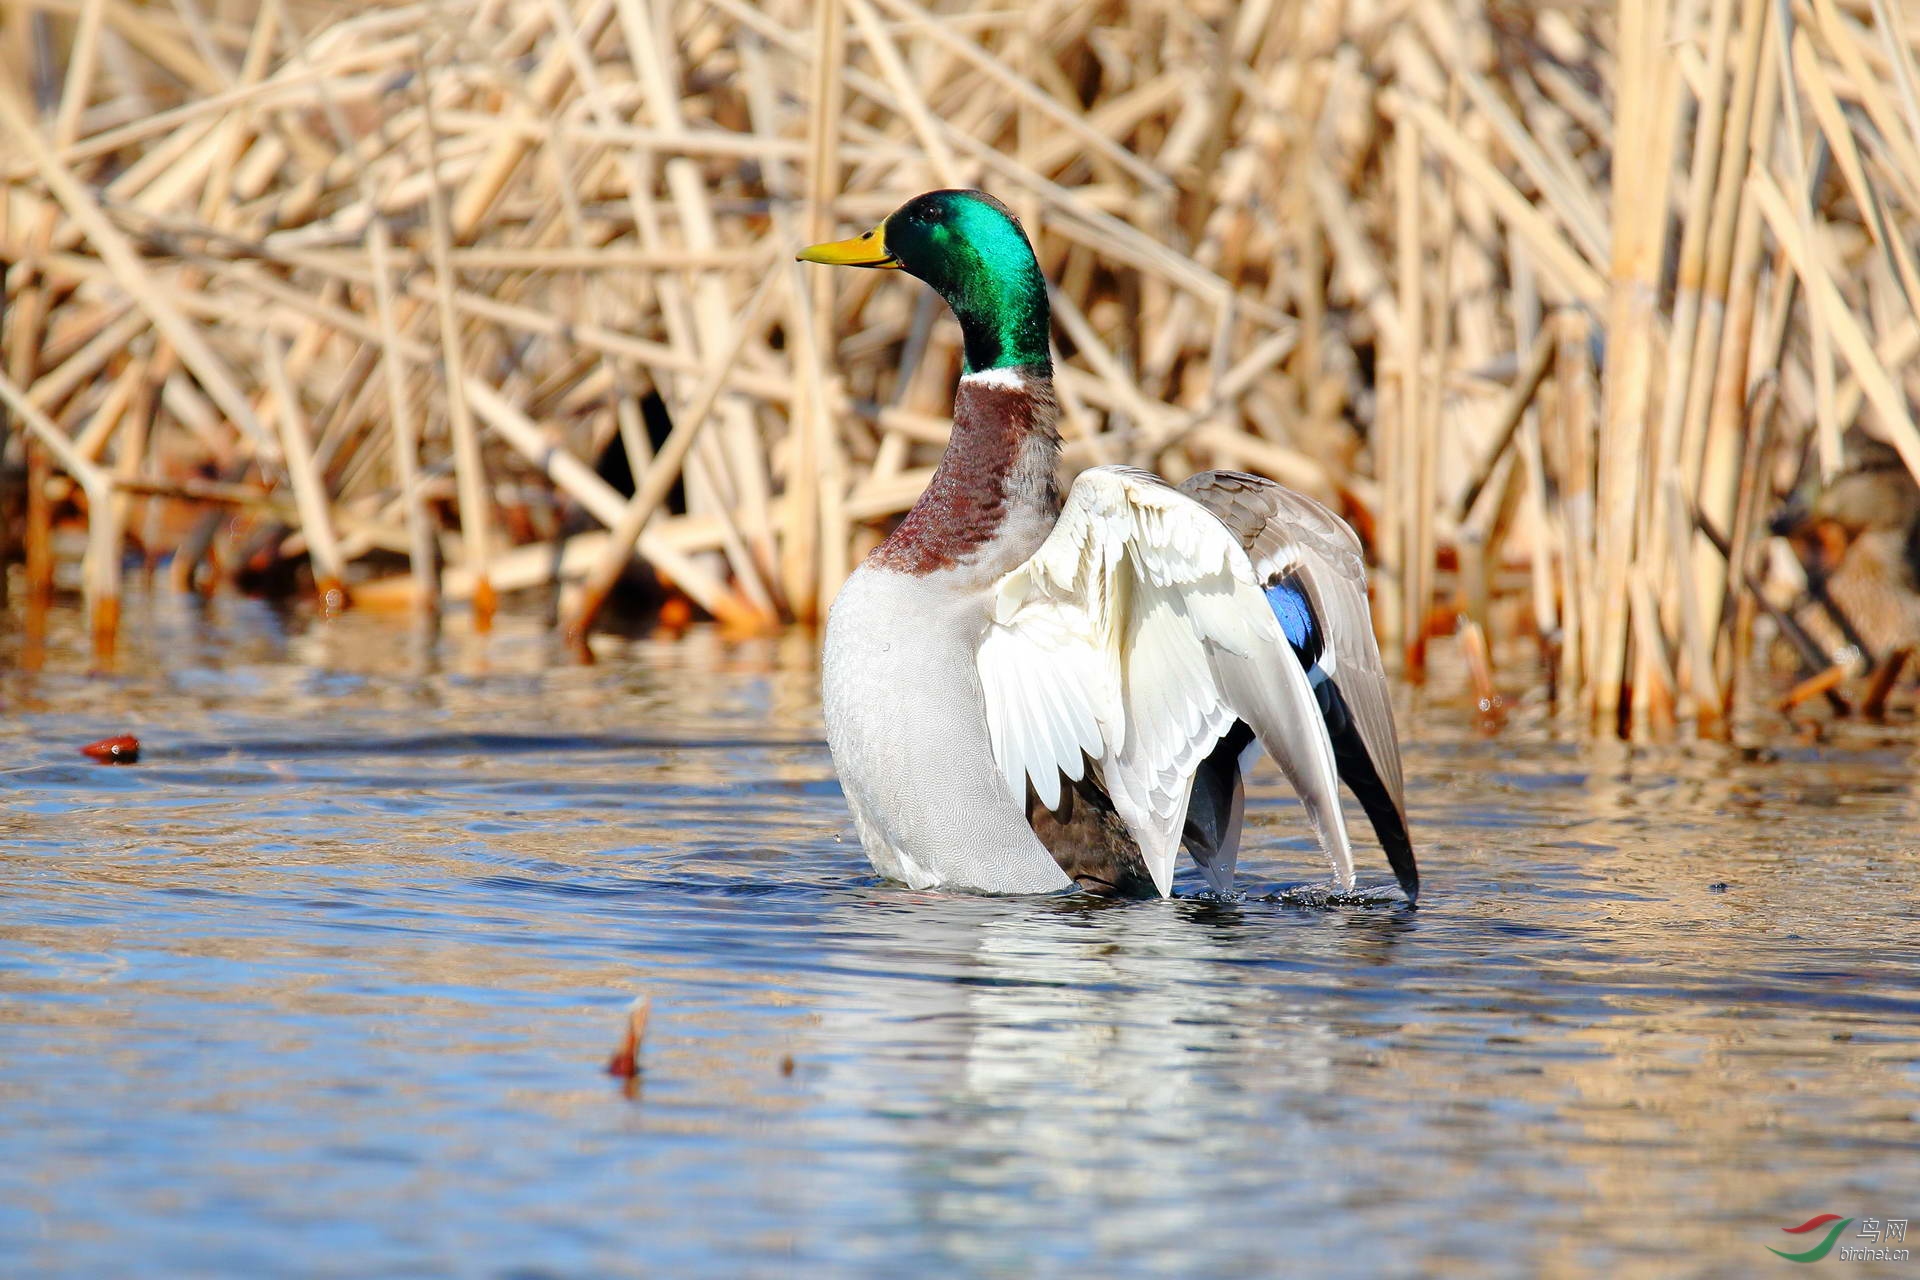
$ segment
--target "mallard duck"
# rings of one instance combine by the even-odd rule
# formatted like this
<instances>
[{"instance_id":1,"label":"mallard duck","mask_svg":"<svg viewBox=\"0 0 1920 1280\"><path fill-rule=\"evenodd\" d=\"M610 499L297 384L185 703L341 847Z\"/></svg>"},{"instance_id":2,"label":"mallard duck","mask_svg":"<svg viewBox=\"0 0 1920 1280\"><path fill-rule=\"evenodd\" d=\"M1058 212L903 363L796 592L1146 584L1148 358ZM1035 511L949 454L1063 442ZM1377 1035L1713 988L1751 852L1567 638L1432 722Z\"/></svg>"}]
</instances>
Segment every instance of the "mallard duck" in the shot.
<instances>
[{"instance_id":1,"label":"mallard duck","mask_svg":"<svg viewBox=\"0 0 1920 1280\"><path fill-rule=\"evenodd\" d=\"M905 271L933 287L960 322L964 349L949 445L928 487L902 521L848 578L831 606L823 644L823 710L831 752L863 847L878 873L913 887L1019 894L1079 888L1120 896L1171 896L1176 856L1184 846L1214 892L1231 893L1243 818L1244 772L1265 748L1296 789L1341 891L1354 888L1354 863L1336 787L1345 780L1367 813L1408 902L1418 898L1418 871L1404 813L1402 770L1387 687L1369 613L1360 543L1346 523L1314 501L1254 475L1211 470L1175 487L1147 471L1113 464L1084 470L1061 502L1047 285L1021 224L999 200L980 191L940 190L915 197L862 236L803 249L800 261Z\"/></svg>"},{"instance_id":2,"label":"mallard duck","mask_svg":"<svg viewBox=\"0 0 1920 1280\"><path fill-rule=\"evenodd\" d=\"M1869 665L1899 650L1920 647L1920 488L1894 448L1869 437L1850 441L1851 462L1807 501L1794 503L1773 518L1772 532L1789 538L1807 571L1810 595L1828 601L1839 618L1844 641L1858 647Z\"/></svg>"}]
</instances>

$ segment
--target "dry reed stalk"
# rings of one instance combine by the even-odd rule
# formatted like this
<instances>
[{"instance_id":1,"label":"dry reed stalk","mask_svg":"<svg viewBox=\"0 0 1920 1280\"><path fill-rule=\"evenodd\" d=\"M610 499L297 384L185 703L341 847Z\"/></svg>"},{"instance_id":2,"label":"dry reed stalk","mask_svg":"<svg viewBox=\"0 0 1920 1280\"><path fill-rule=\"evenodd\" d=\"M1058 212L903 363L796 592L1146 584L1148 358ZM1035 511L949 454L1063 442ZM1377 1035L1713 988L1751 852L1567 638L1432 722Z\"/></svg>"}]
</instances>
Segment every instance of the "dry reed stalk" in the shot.
<instances>
[{"instance_id":1,"label":"dry reed stalk","mask_svg":"<svg viewBox=\"0 0 1920 1280\"><path fill-rule=\"evenodd\" d=\"M87 236L120 285L143 308L230 420L252 437L257 447L270 454L273 447L227 366L154 281L138 253L108 219L90 193L54 155L10 90L0 85L0 122L14 135L34 161L48 189Z\"/></svg>"},{"instance_id":2,"label":"dry reed stalk","mask_svg":"<svg viewBox=\"0 0 1920 1280\"><path fill-rule=\"evenodd\" d=\"M1741 455L1745 444L1752 370L1753 332L1763 256L1761 215L1753 196L1752 177L1764 172L1757 163L1772 136L1782 91L1779 59L1767 56L1778 28L1762 17L1755 85L1748 117L1745 154L1757 160L1750 167L1725 246L1729 280L1726 311L1705 403L1693 484L1699 506L1716 522L1731 528L1736 519ZM1740 548L1736 548L1718 585L1722 617L1741 580ZM1730 653L1723 688L1725 697L1733 697L1737 682L1736 651Z\"/></svg>"},{"instance_id":3,"label":"dry reed stalk","mask_svg":"<svg viewBox=\"0 0 1920 1280\"><path fill-rule=\"evenodd\" d=\"M1498 463L1505 457L1553 364L1556 342L1550 330L1543 329L1535 338L1526 361L1498 411L1493 443L1471 471L1471 478L1459 499L1456 507L1460 521L1467 518Z\"/></svg>"},{"instance_id":4,"label":"dry reed stalk","mask_svg":"<svg viewBox=\"0 0 1920 1280\"><path fill-rule=\"evenodd\" d=\"M1609 223L1600 204L1568 160L1551 155L1552 135L1547 132L1538 137L1528 132L1485 77L1456 59L1452 67L1456 80L1477 111L1493 126L1497 137L1541 194L1578 247L1581 257L1589 266L1609 260Z\"/></svg>"},{"instance_id":5,"label":"dry reed stalk","mask_svg":"<svg viewBox=\"0 0 1920 1280\"><path fill-rule=\"evenodd\" d=\"M1631 604L1629 614L1635 635L1636 676L1632 691L1635 709L1643 709L1647 729L1659 740L1671 739L1676 726L1676 682L1659 625L1659 613L1646 573L1635 570L1629 577Z\"/></svg>"},{"instance_id":6,"label":"dry reed stalk","mask_svg":"<svg viewBox=\"0 0 1920 1280\"><path fill-rule=\"evenodd\" d=\"M138 482L148 459L147 447L152 425L156 391L151 376L152 356L150 350L135 353L120 377L134 389L124 413L124 425L117 443L112 476L115 489L115 522L123 531L131 526L135 500L129 486Z\"/></svg>"},{"instance_id":7,"label":"dry reed stalk","mask_svg":"<svg viewBox=\"0 0 1920 1280\"><path fill-rule=\"evenodd\" d=\"M1891 232L1889 211L1871 179L1832 84L1804 28L1795 34L1794 51L1798 82L1807 93L1820 128L1873 238L1891 260L1909 305L1920 299L1920 269L1916 269L1913 253L1904 236ZM1833 412L1841 420L1851 416L1836 402Z\"/></svg>"},{"instance_id":8,"label":"dry reed stalk","mask_svg":"<svg viewBox=\"0 0 1920 1280\"><path fill-rule=\"evenodd\" d=\"M1686 390L1680 412L1680 458L1690 494L1699 492L1707 442L1707 424L1724 325L1752 133L1753 115L1768 30L1766 0L1743 0L1740 26L1741 42L1734 61L1735 78L1720 139L1714 149L1715 180L1712 200L1706 214L1699 289L1701 314L1693 331L1693 348L1683 366ZM1702 217L1696 202L1690 221ZM1669 384L1681 380L1677 372Z\"/></svg>"},{"instance_id":9,"label":"dry reed stalk","mask_svg":"<svg viewBox=\"0 0 1920 1280\"><path fill-rule=\"evenodd\" d=\"M1861 703L1861 714L1870 719L1880 719L1884 717L1888 702L1899 678L1912 656L1911 648L1897 648L1879 663L1874 670Z\"/></svg>"},{"instance_id":10,"label":"dry reed stalk","mask_svg":"<svg viewBox=\"0 0 1920 1280\"><path fill-rule=\"evenodd\" d=\"M1553 323L1558 343L1554 364L1556 382L1555 415L1557 450L1561 458L1562 596L1564 642L1560 670L1568 680L1567 693L1578 697L1578 704L1591 712L1589 679L1598 610L1594 565L1594 489L1593 424L1597 419L1593 402L1593 364L1588 317L1582 312L1570 309L1555 314Z\"/></svg>"},{"instance_id":11,"label":"dry reed stalk","mask_svg":"<svg viewBox=\"0 0 1920 1280\"><path fill-rule=\"evenodd\" d=\"M1823 269L1804 237L1805 229L1789 208L1785 197L1768 173L1756 171L1750 179L1753 197L1802 282L1816 311L1823 316L1866 397L1879 414L1879 424L1914 474L1920 475L1920 436L1907 401L1889 370L1883 365L1854 312L1846 304L1829 272Z\"/></svg>"},{"instance_id":12,"label":"dry reed stalk","mask_svg":"<svg viewBox=\"0 0 1920 1280\"><path fill-rule=\"evenodd\" d=\"M773 564L772 533L766 517L772 490L748 404L729 396L716 405L722 421L706 457L691 458L692 466L710 468L716 476L708 486L718 494L717 512L732 526L736 509L748 513L746 535L736 528L728 546L728 558L745 598L760 612L763 626L776 621L776 604L761 579ZM699 348L706 353L729 349L724 365L731 367L741 350L740 320L734 315L726 280L707 272L696 283L692 301ZM713 248L716 242L713 214L691 161L674 161L666 174L685 240L697 250ZM690 412L703 417L716 406L700 407L697 397L678 409L683 418ZM725 372L712 393L718 399L725 391Z\"/></svg>"},{"instance_id":13,"label":"dry reed stalk","mask_svg":"<svg viewBox=\"0 0 1920 1280\"><path fill-rule=\"evenodd\" d=\"M112 359L123 354L135 337L146 330L150 322L142 313L130 310L110 322L102 324L92 339L55 367L41 374L28 388L27 395L38 407L53 412L83 385L95 379ZM50 347L40 353L49 358L55 354Z\"/></svg>"},{"instance_id":14,"label":"dry reed stalk","mask_svg":"<svg viewBox=\"0 0 1920 1280\"><path fill-rule=\"evenodd\" d=\"M1412 118L1421 130L1421 136L1434 144L1456 168L1488 198L1505 222L1521 236L1536 257L1536 262L1565 300L1595 303L1608 293L1602 278L1531 203L1431 105L1391 91L1383 96L1383 104L1395 118Z\"/></svg>"},{"instance_id":15,"label":"dry reed stalk","mask_svg":"<svg viewBox=\"0 0 1920 1280\"><path fill-rule=\"evenodd\" d=\"M680 470L725 389L729 370L749 338L757 336L756 328L781 276L770 271L733 325L733 343L712 368L644 474L633 495L610 528L611 536L606 550L589 573L584 588L562 624L563 635L570 646L581 647L640 536L680 474Z\"/></svg>"},{"instance_id":16,"label":"dry reed stalk","mask_svg":"<svg viewBox=\"0 0 1920 1280\"><path fill-rule=\"evenodd\" d=\"M1665 4L1623 4L1617 89L1620 104L1615 143L1622 153L1649 159L1643 180L1615 185L1607 324L1607 366L1600 423L1596 521L1599 610L1588 673L1596 716L1607 717L1619 712L1627 670L1629 609L1645 467L1644 438L1652 385L1657 298L1668 210L1665 147L1671 136L1670 118L1662 119L1669 102L1674 67L1657 52L1666 30ZM1639 676L1659 678L1651 665L1641 665ZM1643 641L1638 650L1649 663L1655 656Z\"/></svg>"},{"instance_id":17,"label":"dry reed stalk","mask_svg":"<svg viewBox=\"0 0 1920 1280\"><path fill-rule=\"evenodd\" d=\"M1423 683L1427 673L1428 610L1434 598L1439 441L1447 408L1446 391L1457 309L1454 297L1457 233L1460 211L1460 174L1451 168L1444 173L1434 236L1438 243L1437 285L1424 300L1434 313L1428 318L1431 382L1422 388L1419 405L1421 416L1412 422L1409 504L1411 535L1408 542L1408 574L1415 627L1406 644L1406 677ZM1447 126L1455 127L1462 112L1462 97L1454 77L1448 77ZM1427 376L1429 359L1417 355L1414 363L1419 379Z\"/></svg>"},{"instance_id":18,"label":"dry reed stalk","mask_svg":"<svg viewBox=\"0 0 1920 1280\"><path fill-rule=\"evenodd\" d=\"M79 14L71 49L65 70L61 101L53 127L53 146L57 150L70 146L76 137L81 115L90 97L98 59L100 39L106 6L105 0L86 0Z\"/></svg>"},{"instance_id":19,"label":"dry reed stalk","mask_svg":"<svg viewBox=\"0 0 1920 1280\"><path fill-rule=\"evenodd\" d=\"M1872 69L1846 18L1836 9L1833 0L1811 0L1814 15L1827 49L1833 53L1852 90L1870 118L1879 140L1895 156L1894 180L1901 185L1910 209L1920 202L1920 136L1911 124L1903 125L1876 72Z\"/></svg>"},{"instance_id":20,"label":"dry reed stalk","mask_svg":"<svg viewBox=\"0 0 1920 1280\"><path fill-rule=\"evenodd\" d=\"M716 511L728 525L727 557L746 600L770 622L776 608L762 578L774 562L773 540L764 515L770 500L771 487L746 404L729 400L722 408L722 429L699 441L699 453L685 468L693 509ZM646 98L658 123L677 130L686 129L671 59L676 54L665 6L654 7L651 24L636 0L620 0L619 9L631 56L643 82ZM676 281L667 286L666 315L676 344L691 354L697 349L708 353L726 347L732 306L727 282L712 272L696 278L690 296L682 295ZM694 162L684 157L668 160L662 168L680 230L682 243L697 253L717 248L714 214ZM649 241L660 242L659 223L644 183L629 184L638 226ZM749 512L744 536L733 514L737 508Z\"/></svg>"},{"instance_id":21,"label":"dry reed stalk","mask_svg":"<svg viewBox=\"0 0 1920 1280\"><path fill-rule=\"evenodd\" d=\"M1557 524L1552 508L1541 428L1544 410L1537 407L1522 411L1518 437L1520 458L1526 484L1523 500L1528 538L1528 564L1532 598L1532 614L1540 658L1550 670L1555 660L1555 647L1560 643L1562 611L1555 587ZM1515 264L1515 336L1518 341L1555 341L1549 325L1543 323L1531 265L1523 261ZM1534 394L1543 400L1550 394L1542 385Z\"/></svg>"},{"instance_id":22,"label":"dry reed stalk","mask_svg":"<svg viewBox=\"0 0 1920 1280\"><path fill-rule=\"evenodd\" d=\"M27 398L23 390L9 378L0 375L0 397L22 425L84 490L88 504L88 539L83 571L83 585L94 654L100 662L110 661L115 647L120 609L120 556L121 534L111 480L104 470L80 456L62 431Z\"/></svg>"},{"instance_id":23,"label":"dry reed stalk","mask_svg":"<svg viewBox=\"0 0 1920 1280\"><path fill-rule=\"evenodd\" d=\"M399 488L408 536L409 560L415 591L415 607L430 614L436 610L439 598L436 549L419 488L419 445L412 404L406 392L407 369L398 338L389 261L391 237L385 219L375 219L369 231L369 250L384 384L387 392L389 420L392 428L395 476Z\"/></svg>"},{"instance_id":24,"label":"dry reed stalk","mask_svg":"<svg viewBox=\"0 0 1920 1280\"><path fill-rule=\"evenodd\" d=\"M1387 545L1393 548L1392 558L1385 566L1399 587L1398 608L1389 622L1389 635L1395 636L1404 662L1413 667L1415 647L1424 643L1426 600L1420 594L1421 575L1413 562L1415 473L1419 466L1418 428L1424 420L1427 303L1424 297L1425 269L1421 229L1421 137L1419 124L1408 114L1397 119L1394 137L1395 193L1395 243L1400 331L1404 345L1397 351L1397 411L1390 420L1391 439L1383 465L1383 478L1389 494L1384 521Z\"/></svg>"},{"instance_id":25,"label":"dry reed stalk","mask_svg":"<svg viewBox=\"0 0 1920 1280\"><path fill-rule=\"evenodd\" d=\"M1674 309L1666 343L1667 355L1659 418L1650 452L1648 482L1656 495L1649 504L1648 523L1643 532L1646 560L1663 577L1662 597L1677 602L1690 639L1697 639L1689 610L1696 614L1699 585L1686 511L1687 490L1681 476L1684 425L1690 396L1704 394L1690 385L1690 373L1701 366L1693 357L1708 289L1707 264L1716 199L1721 188L1721 140L1729 100L1726 72L1733 17L1733 0L1711 0L1704 81L1696 93L1696 126L1688 154L1689 178L1683 206L1685 213L1676 266ZM1712 664L1699 649L1690 646L1689 686L1693 691L1717 690L1718 681ZM1706 717L1718 718L1718 695L1692 699L1704 735L1715 727ZM1653 516L1662 494L1668 508L1662 519Z\"/></svg>"},{"instance_id":26,"label":"dry reed stalk","mask_svg":"<svg viewBox=\"0 0 1920 1280\"><path fill-rule=\"evenodd\" d=\"M1777 3L1774 12L1776 29L1775 52L1781 62L1780 79L1792 88L1782 94L1782 106L1786 122L1784 144L1789 188L1800 195L1795 208L1802 240L1824 258L1823 246L1816 230L1816 193L1807 166L1807 145L1793 69L1793 47L1797 29L1786 7ZM1840 430L1834 415L1834 378L1832 340L1825 317L1816 309L1808 315L1810 346L1809 360L1814 386L1815 434L1823 477L1835 474L1842 464ZM1774 317L1783 335L1786 299L1783 294L1779 310Z\"/></svg>"},{"instance_id":27,"label":"dry reed stalk","mask_svg":"<svg viewBox=\"0 0 1920 1280\"><path fill-rule=\"evenodd\" d=\"M475 411L521 458L535 467L609 529L619 521L626 502L598 473L571 454L555 446L538 425L484 382L470 375L464 379L466 397ZM702 608L720 618L740 622L740 615L723 582L669 546L643 531L638 550ZM477 583L477 577L468 566L469 581Z\"/></svg>"},{"instance_id":28,"label":"dry reed stalk","mask_svg":"<svg viewBox=\"0 0 1920 1280\"><path fill-rule=\"evenodd\" d=\"M824 619L832 598L849 569L848 543L850 527L845 507L846 482L843 446L833 427L833 414L839 399L838 382L827 374L824 357L814 335L832 332L834 287L830 277L804 278L790 269L790 277L810 287L813 309L796 357L805 391L803 411L813 438L808 453L817 475L819 527L815 543L819 556L812 575L815 595L794 607L804 619ZM814 10L806 188L808 238L814 242L829 238L833 225L830 200L840 181L839 120L843 98L841 67L845 54L844 33L839 17L839 0L819 0Z\"/></svg>"},{"instance_id":29,"label":"dry reed stalk","mask_svg":"<svg viewBox=\"0 0 1920 1280\"><path fill-rule=\"evenodd\" d=\"M1693 531L1679 475L1670 471L1665 478L1667 533L1666 545L1679 563L1677 583L1687 677L1684 685L1698 732L1704 738L1723 738L1727 729L1722 715L1723 695L1716 673L1713 641L1691 571Z\"/></svg>"},{"instance_id":30,"label":"dry reed stalk","mask_svg":"<svg viewBox=\"0 0 1920 1280\"><path fill-rule=\"evenodd\" d=\"M345 569L335 537L325 492L315 464L308 424L289 380L278 339L269 334L261 338L262 357L281 432L282 448L313 570L316 591L323 616L334 616L346 607Z\"/></svg>"},{"instance_id":31,"label":"dry reed stalk","mask_svg":"<svg viewBox=\"0 0 1920 1280\"><path fill-rule=\"evenodd\" d=\"M496 194L505 172L518 163L520 152L509 144L491 154L484 174L464 187L457 210L450 212L447 197L440 183L437 133L433 116L432 95L424 54L415 61L421 84L427 169L431 179L427 196L437 313L439 321L447 415L452 434L465 567L475 576L472 604L475 631L489 631L496 599L486 575L489 548L490 498L466 389L465 364L459 319L454 306L455 279L450 259L455 225L470 230L469 224Z\"/></svg>"},{"instance_id":32,"label":"dry reed stalk","mask_svg":"<svg viewBox=\"0 0 1920 1280\"><path fill-rule=\"evenodd\" d=\"M1729 533L1729 561L1744 574L1753 561L1756 529L1760 524L1761 478L1769 469L1780 399L1778 378L1769 374L1757 385L1745 417L1743 447L1735 490L1734 517ZM1745 670L1751 645L1754 604L1751 594L1729 591L1723 594L1718 624L1720 631L1730 630L1731 656L1728 690L1731 694L1741 672Z\"/></svg>"},{"instance_id":33,"label":"dry reed stalk","mask_svg":"<svg viewBox=\"0 0 1920 1280\"><path fill-rule=\"evenodd\" d=\"M1830 699L1837 696L1837 690L1853 674L1846 665L1835 664L1800 682L1774 703L1779 712L1789 712L1815 697L1826 696Z\"/></svg>"},{"instance_id":34,"label":"dry reed stalk","mask_svg":"<svg viewBox=\"0 0 1920 1280\"><path fill-rule=\"evenodd\" d=\"M1460 642L1466 664L1468 681L1482 729L1490 731L1498 728L1506 718L1505 704L1495 685L1491 651L1483 626L1477 621L1465 620L1460 627Z\"/></svg>"}]
</instances>

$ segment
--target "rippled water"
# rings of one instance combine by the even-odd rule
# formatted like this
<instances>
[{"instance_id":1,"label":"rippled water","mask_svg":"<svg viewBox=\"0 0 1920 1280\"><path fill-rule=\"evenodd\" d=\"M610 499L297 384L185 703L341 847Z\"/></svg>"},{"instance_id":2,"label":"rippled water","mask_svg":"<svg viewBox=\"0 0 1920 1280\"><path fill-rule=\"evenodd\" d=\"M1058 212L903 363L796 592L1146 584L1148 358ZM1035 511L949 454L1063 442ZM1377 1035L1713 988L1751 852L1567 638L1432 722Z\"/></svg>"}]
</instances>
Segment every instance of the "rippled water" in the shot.
<instances>
[{"instance_id":1,"label":"rippled water","mask_svg":"<svg viewBox=\"0 0 1920 1280\"><path fill-rule=\"evenodd\" d=\"M428 645L379 617L320 624L229 601L209 610L168 599L134 606L118 670L89 676L72 616L57 615L46 669L29 674L6 637L0 790L0 1270L39 1275L711 1275L715 1276L1749 1274L1816 1238L1780 1232L1813 1216L1920 1218L1920 915L1911 730L1884 730L1820 748L1636 750L1567 742L1527 703L1500 737L1479 737L1451 699L1407 711L1407 773L1428 888L1421 908L1305 909L1266 897L1325 876L1285 786L1271 776L1252 795L1241 903L994 900L911 892L874 880L851 837L819 729L813 650L805 637L609 641L593 668L555 663L531 620ZM633 1096L601 1070L637 993L655 1001ZM76 747L127 728L143 740L138 766L96 767ZM1389 878L1369 842L1369 879Z\"/></svg>"}]
</instances>

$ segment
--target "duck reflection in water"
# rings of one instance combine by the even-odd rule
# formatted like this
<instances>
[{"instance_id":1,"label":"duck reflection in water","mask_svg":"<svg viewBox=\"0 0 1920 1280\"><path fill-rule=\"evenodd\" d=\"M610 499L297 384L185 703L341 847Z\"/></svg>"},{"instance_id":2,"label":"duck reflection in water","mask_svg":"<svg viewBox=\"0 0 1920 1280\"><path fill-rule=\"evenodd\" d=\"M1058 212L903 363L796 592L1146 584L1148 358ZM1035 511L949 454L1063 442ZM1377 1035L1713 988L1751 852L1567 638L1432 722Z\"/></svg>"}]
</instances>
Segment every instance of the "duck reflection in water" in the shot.
<instances>
[{"instance_id":1,"label":"duck reflection in water","mask_svg":"<svg viewBox=\"0 0 1920 1280\"><path fill-rule=\"evenodd\" d=\"M845 999L824 999L820 1043L831 1048L830 1065L815 1082L830 1110L885 1129L889 1144L907 1127L915 1244L957 1264L1009 1262L1005 1244L978 1230L984 1213L1008 1223L1058 1221L1063 1206L1092 1233L1082 1246L1093 1256L1119 1256L1137 1231L1164 1240L1219 1225L1221 1200L1258 1190L1235 1170L1271 1169L1275 1151L1299 1151L1304 1161L1330 1137L1378 1028L1354 1029L1333 1012L1352 1003L1276 971L1332 973L1343 986L1388 988L1394 946L1419 923L1416 913L1295 911L1273 904L1184 898L1156 907L1084 896L1023 902L899 892L838 910L828 931L862 936L852 969L838 969ZM1196 1126L1195 1116L1240 1115L1248 1124ZM1293 1102L1272 1108L1276 1082Z\"/></svg>"}]
</instances>

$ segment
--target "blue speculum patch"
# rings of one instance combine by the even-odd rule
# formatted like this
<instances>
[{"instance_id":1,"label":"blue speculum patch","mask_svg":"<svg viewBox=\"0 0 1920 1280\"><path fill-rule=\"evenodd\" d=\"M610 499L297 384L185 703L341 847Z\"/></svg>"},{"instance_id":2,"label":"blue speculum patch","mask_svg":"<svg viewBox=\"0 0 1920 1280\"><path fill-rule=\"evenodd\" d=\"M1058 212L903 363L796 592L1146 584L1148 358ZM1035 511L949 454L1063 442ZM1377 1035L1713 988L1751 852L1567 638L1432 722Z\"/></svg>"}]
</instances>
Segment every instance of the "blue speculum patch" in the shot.
<instances>
[{"instance_id":1,"label":"blue speculum patch","mask_svg":"<svg viewBox=\"0 0 1920 1280\"><path fill-rule=\"evenodd\" d=\"M1298 575L1289 574L1276 580L1266 588L1265 595L1290 644L1305 667L1311 671L1315 668L1324 646L1320 625Z\"/></svg>"}]
</instances>

